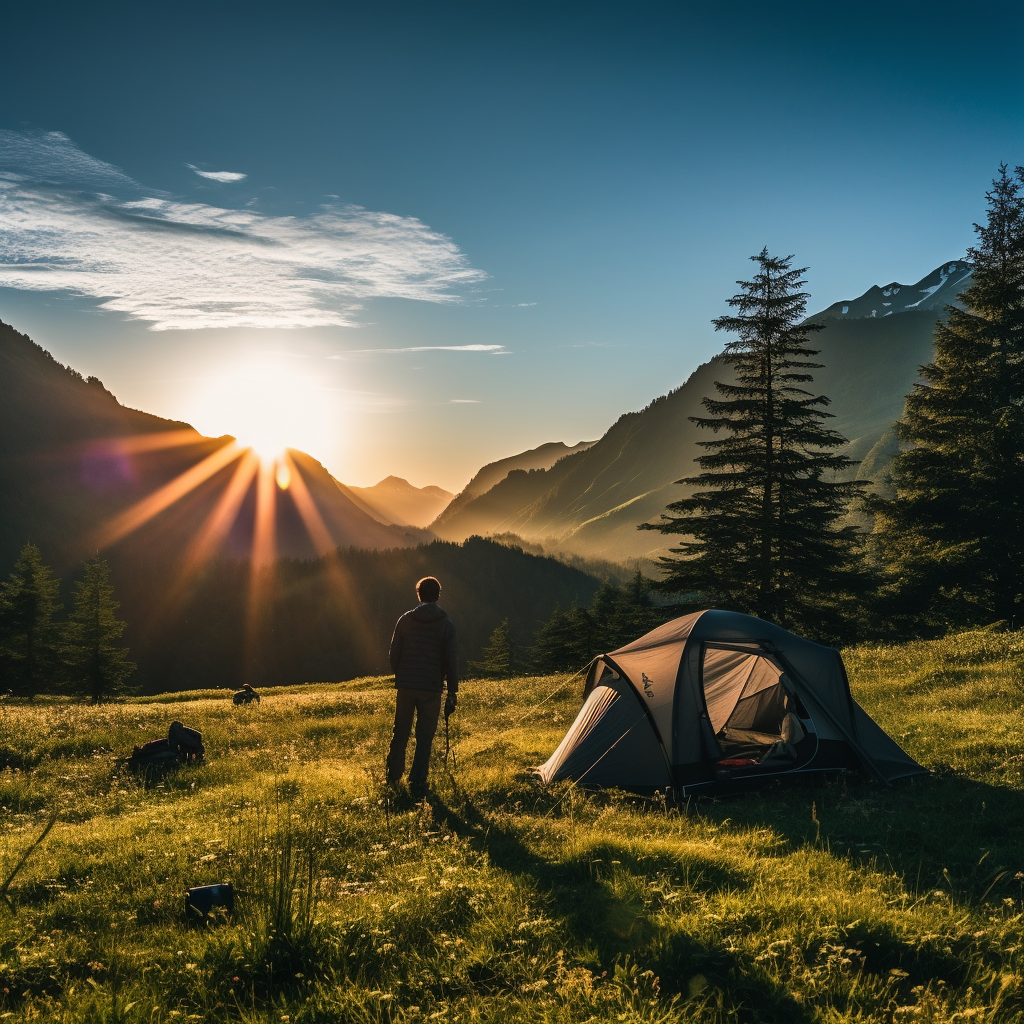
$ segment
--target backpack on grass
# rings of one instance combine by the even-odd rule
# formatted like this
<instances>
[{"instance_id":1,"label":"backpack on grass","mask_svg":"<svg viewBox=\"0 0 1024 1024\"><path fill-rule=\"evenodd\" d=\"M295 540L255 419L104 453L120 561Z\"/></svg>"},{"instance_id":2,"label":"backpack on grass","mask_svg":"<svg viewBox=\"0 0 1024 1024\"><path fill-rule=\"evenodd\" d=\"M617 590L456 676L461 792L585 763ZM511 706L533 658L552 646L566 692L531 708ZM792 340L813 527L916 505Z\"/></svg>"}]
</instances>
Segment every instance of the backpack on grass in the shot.
<instances>
[{"instance_id":1,"label":"backpack on grass","mask_svg":"<svg viewBox=\"0 0 1024 1024\"><path fill-rule=\"evenodd\" d=\"M148 772L172 769L184 764L201 764L205 758L205 749L200 732L185 726L179 721L171 722L167 737L148 741L140 745L136 745L128 762L130 768L134 771Z\"/></svg>"}]
</instances>

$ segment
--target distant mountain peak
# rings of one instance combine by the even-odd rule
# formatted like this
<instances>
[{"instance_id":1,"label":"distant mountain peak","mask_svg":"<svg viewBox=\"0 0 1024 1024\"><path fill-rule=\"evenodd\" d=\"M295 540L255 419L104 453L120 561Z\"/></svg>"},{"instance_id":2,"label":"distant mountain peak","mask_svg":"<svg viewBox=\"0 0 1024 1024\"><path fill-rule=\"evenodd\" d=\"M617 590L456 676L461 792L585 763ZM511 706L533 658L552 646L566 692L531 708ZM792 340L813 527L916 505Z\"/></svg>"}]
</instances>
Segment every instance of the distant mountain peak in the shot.
<instances>
[{"instance_id":1,"label":"distant mountain peak","mask_svg":"<svg viewBox=\"0 0 1024 1024\"><path fill-rule=\"evenodd\" d=\"M964 260L954 260L941 265L915 284L908 285L894 281L884 285L874 285L858 298L836 302L808 320L827 318L845 319L881 318L902 312L933 309L941 310L947 305L957 305L957 296L969 285L973 265Z\"/></svg>"},{"instance_id":2,"label":"distant mountain peak","mask_svg":"<svg viewBox=\"0 0 1024 1024\"><path fill-rule=\"evenodd\" d=\"M365 510L380 522L425 527L455 497L449 492L434 485L418 488L405 479L394 475L390 475L370 487L349 486L346 491L354 496Z\"/></svg>"}]
</instances>

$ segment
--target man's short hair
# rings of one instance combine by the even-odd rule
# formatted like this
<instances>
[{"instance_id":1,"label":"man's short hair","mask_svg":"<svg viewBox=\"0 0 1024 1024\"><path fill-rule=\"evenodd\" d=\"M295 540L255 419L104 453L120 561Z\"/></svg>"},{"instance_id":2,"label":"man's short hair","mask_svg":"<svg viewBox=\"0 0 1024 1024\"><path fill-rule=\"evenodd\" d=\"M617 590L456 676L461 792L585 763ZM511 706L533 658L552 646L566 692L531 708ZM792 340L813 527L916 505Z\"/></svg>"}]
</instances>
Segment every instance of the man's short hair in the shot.
<instances>
[{"instance_id":1,"label":"man's short hair","mask_svg":"<svg viewBox=\"0 0 1024 1024\"><path fill-rule=\"evenodd\" d=\"M416 592L421 602L436 602L439 598L441 591L441 585L435 577L429 576L419 580L416 585Z\"/></svg>"}]
</instances>

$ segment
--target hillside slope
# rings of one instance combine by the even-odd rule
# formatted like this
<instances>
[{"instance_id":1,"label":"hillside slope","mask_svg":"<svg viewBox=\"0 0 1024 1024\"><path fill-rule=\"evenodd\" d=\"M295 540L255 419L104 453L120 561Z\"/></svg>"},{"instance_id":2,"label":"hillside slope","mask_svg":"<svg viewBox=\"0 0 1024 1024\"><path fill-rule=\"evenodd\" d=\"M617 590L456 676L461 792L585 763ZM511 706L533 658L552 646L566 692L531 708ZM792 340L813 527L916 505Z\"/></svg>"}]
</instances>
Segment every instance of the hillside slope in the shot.
<instances>
[{"instance_id":1,"label":"hillside slope","mask_svg":"<svg viewBox=\"0 0 1024 1024\"><path fill-rule=\"evenodd\" d=\"M716 358L698 367L682 386L653 402L644 411L623 415L597 443L545 470L514 471L487 492L450 508L431 527L448 539L510 531L534 541L555 540L561 547L588 556L619 560L656 555L664 547L660 535L636 530L637 523L656 519L668 504L687 493L676 481L695 472L703 434L688 418L701 413L701 400L714 393L714 380L731 381L731 369ZM931 358L935 314L965 286L971 268L964 262L944 264L915 285L893 285L871 290L858 300L836 304L811 319L827 325L813 340L825 368L817 371L814 390L831 398L832 426L849 439L848 454L859 461L871 454L902 410L904 397L916 381L919 366ZM896 288L903 300L901 311L878 314L877 296Z\"/></svg>"},{"instance_id":2,"label":"hillside slope","mask_svg":"<svg viewBox=\"0 0 1024 1024\"><path fill-rule=\"evenodd\" d=\"M584 451L597 442L582 441L572 447L562 442L548 442L536 448L488 464L481 468L464 488L437 518L436 525L440 526L457 516L461 509L505 479L512 473L518 471L547 470L567 456Z\"/></svg>"}]
</instances>

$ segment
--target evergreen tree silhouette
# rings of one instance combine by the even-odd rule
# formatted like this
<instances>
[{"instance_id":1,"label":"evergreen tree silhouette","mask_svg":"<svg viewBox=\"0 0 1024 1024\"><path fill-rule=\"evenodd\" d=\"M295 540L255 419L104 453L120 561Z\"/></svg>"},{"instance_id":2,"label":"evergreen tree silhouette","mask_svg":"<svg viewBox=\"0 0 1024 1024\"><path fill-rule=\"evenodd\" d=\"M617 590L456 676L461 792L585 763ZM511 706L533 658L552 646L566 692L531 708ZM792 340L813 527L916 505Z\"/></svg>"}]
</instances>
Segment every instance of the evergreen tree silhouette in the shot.
<instances>
[{"instance_id":1,"label":"evergreen tree silhouette","mask_svg":"<svg viewBox=\"0 0 1024 1024\"><path fill-rule=\"evenodd\" d=\"M27 543L22 548L8 581L0 585L0 654L4 685L15 692L31 696L53 685L58 675L60 648L60 626L55 617L62 607L58 601L60 582L43 562L40 550L35 544Z\"/></svg>"},{"instance_id":2,"label":"evergreen tree silhouette","mask_svg":"<svg viewBox=\"0 0 1024 1024\"><path fill-rule=\"evenodd\" d=\"M639 527L685 538L660 561L664 575L657 585L662 591L684 595L684 604L693 607L713 605L744 612L820 635L842 628L836 602L862 585L855 528L840 526L840 520L862 485L834 478L855 463L834 451L847 440L826 426L828 398L806 390L820 364L811 360L818 352L808 346L808 336L824 325L802 323L808 295L801 290L805 269L792 269L792 257L772 257L766 249L752 258L758 269L752 280L737 282L742 290L728 301L736 312L713 321L715 328L737 334L721 358L735 368L736 384L715 382L720 399L704 398L703 405L709 415L690 419L721 438L698 442L708 452L697 459L701 472L678 482L696 488L692 495L669 505L660 522Z\"/></svg>"},{"instance_id":3,"label":"evergreen tree silhouette","mask_svg":"<svg viewBox=\"0 0 1024 1024\"><path fill-rule=\"evenodd\" d=\"M129 659L129 650L117 643L126 628L126 623L115 616L118 608L107 562L97 557L84 565L84 577L76 583L73 609L67 626L66 641L66 655L71 674L71 688L99 704L104 699L127 691L126 683L137 667Z\"/></svg>"},{"instance_id":4,"label":"evergreen tree silhouette","mask_svg":"<svg viewBox=\"0 0 1024 1024\"><path fill-rule=\"evenodd\" d=\"M507 616L493 631L482 653L480 662L470 662L469 666L471 670L485 676L492 676L502 678L511 678L517 667L517 653Z\"/></svg>"},{"instance_id":5,"label":"evergreen tree silhouette","mask_svg":"<svg viewBox=\"0 0 1024 1024\"><path fill-rule=\"evenodd\" d=\"M538 629L533 649L533 661L538 671L549 672L575 671L584 667L594 657L594 626L589 612L574 605L567 612L557 606L549 620Z\"/></svg>"},{"instance_id":6,"label":"evergreen tree silhouette","mask_svg":"<svg viewBox=\"0 0 1024 1024\"><path fill-rule=\"evenodd\" d=\"M594 654L610 652L623 644L627 639L624 624L625 601L621 589L607 578L596 594L591 604L590 613L593 629Z\"/></svg>"},{"instance_id":7,"label":"evergreen tree silhouette","mask_svg":"<svg viewBox=\"0 0 1024 1024\"><path fill-rule=\"evenodd\" d=\"M908 397L898 431L906 447L892 463L893 498L872 497L867 507L876 514L875 538L887 575L883 593L890 603L889 614L911 628L916 621L936 628L1001 619L1020 624L1024 603L1021 565L1024 560L1024 167L1010 174L1004 164L987 194L987 223L975 226L977 244L967 252L974 266L972 283L959 297L966 309L947 306L948 319L935 327L935 361L921 368L922 380Z\"/></svg>"},{"instance_id":8,"label":"evergreen tree silhouette","mask_svg":"<svg viewBox=\"0 0 1024 1024\"><path fill-rule=\"evenodd\" d=\"M652 605L650 598L651 582L643 574L642 569L638 567L630 581L623 591L623 602L620 617L620 634L621 644L625 644L637 639L653 629L665 619Z\"/></svg>"}]
</instances>

